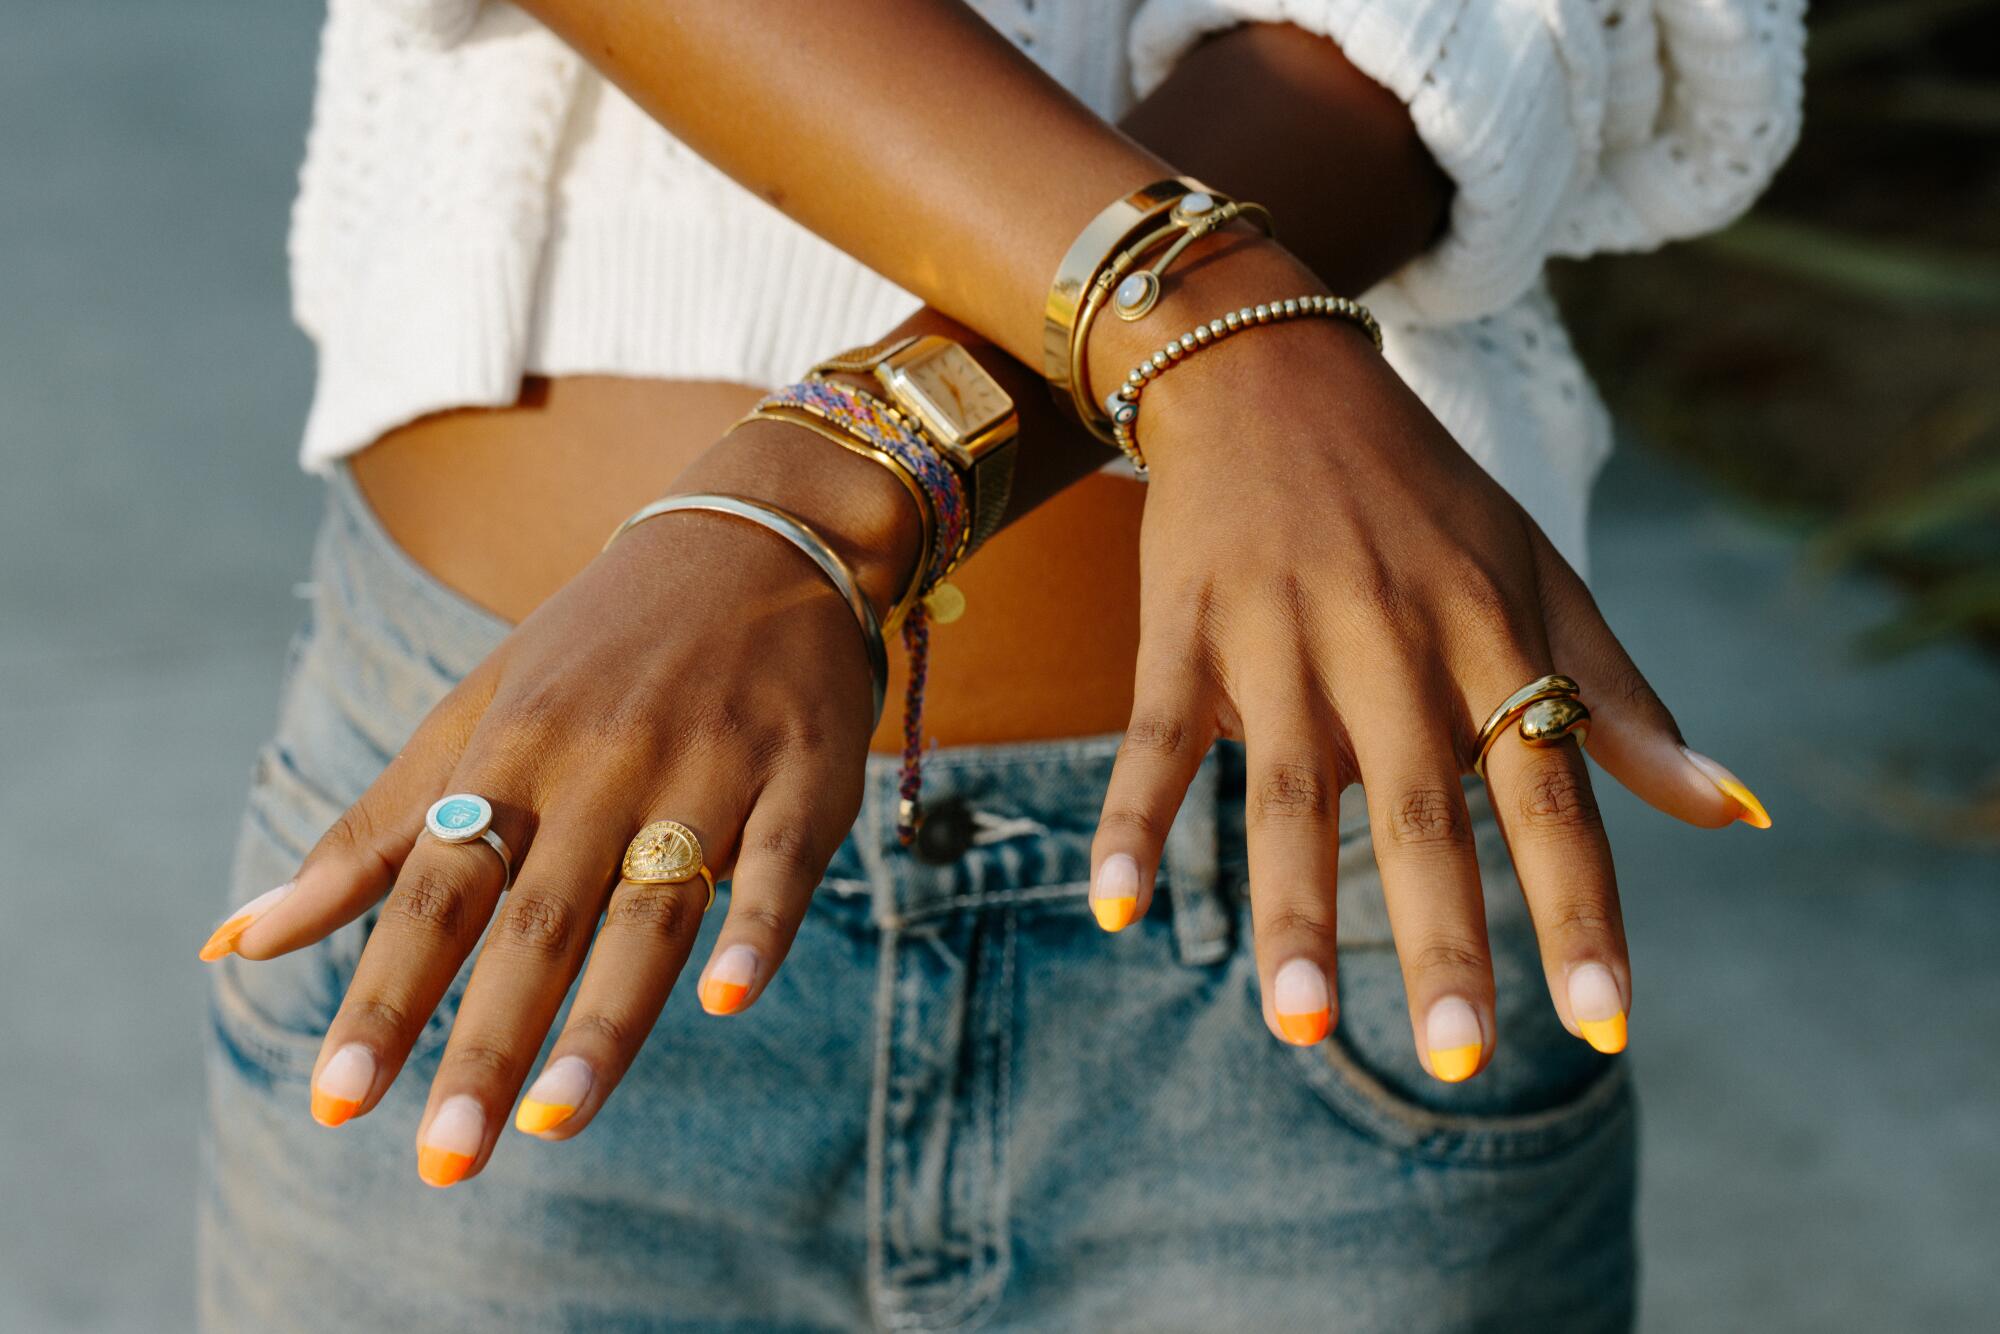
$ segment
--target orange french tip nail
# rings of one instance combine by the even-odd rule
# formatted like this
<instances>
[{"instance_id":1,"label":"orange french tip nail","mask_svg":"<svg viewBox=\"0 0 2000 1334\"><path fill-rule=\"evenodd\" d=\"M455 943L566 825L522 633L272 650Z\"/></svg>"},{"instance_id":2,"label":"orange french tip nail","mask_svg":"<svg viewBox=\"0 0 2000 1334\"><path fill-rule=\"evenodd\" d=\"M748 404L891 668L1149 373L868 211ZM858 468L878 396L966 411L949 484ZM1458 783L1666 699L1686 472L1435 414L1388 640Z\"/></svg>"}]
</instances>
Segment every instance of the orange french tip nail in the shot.
<instances>
[{"instance_id":1,"label":"orange french tip nail","mask_svg":"<svg viewBox=\"0 0 2000 1334\"><path fill-rule=\"evenodd\" d=\"M698 994L704 1009L711 1014L724 1015L732 1013L741 1007L749 989L747 985L712 980L703 983Z\"/></svg>"},{"instance_id":2,"label":"orange french tip nail","mask_svg":"<svg viewBox=\"0 0 2000 1334\"><path fill-rule=\"evenodd\" d=\"M214 931L200 949L198 957L201 962L214 962L232 953L241 937L250 924L251 919L246 915L240 915L226 921Z\"/></svg>"},{"instance_id":3,"label":"orange french tip nail","mask_svg":"<svg viewBox=\"0 0 2000 1334\"><path fill-rule=\"evenodd\" d=\"M545 1103L532 1099L524 1099L517 1111L515 1126L521 1133L540 1134L566 1121L576 1110L575 1106Z\"/></svg>"},{"instance_id":4,"label":"orange french tip nail","mask_svg":"<svg viewBox=\"0 0 2000 1334\"><path fill-rule=\"evenodd\" d=\"M1136 920L1138 914L1136 897L1121 897L1117 898L1099 898L1091 900L1091 909L1100 927L1107 932L1119 932Z\"/></svg>"},{"instance_id":5,"label":"orange french tip nail","mask_svg":"<svg viewBox=\"0 0 2000 1334\"><path fill-rule=\"evenodd\" d=\"M1461 1082L1471 1076L1477 1069L1482 1052L1482 1046L1476 1043L1453 1048L1433 1049L1429 1052L1432 1072L1438 1080L1449 1083Z\"/></svg>"},{"instance_id":6,"label":"orange french tip nail","mask_svg":"<svg viewBox=\"0 0 2000 1334\"><path fill-rule=\"evenodd\" d=\"M1304 1014L1277 1014L1280 1031L1287 1041L1297 1045L1313 1045L1323 1040L1330 1030L1330 1010L1322 1010Z\"/></svg>"},{"instance_id":7,"label":"orange french tip nail","mask_svg":"<svg viewBox=\"0 0 2000 1334\"><path fill-rule=\"evenodd\" d=\"M1627 1017L1621 1013L1608 1019L1589 1021L1578 1020L1578 1027L1582 1036L1595 1050L1605 1054L1616 1054L1624 1050L1627 1044Z\"/></svg>"},{"instance_id":8,"label":"orange french tip nail","mask_svg":"<svg viewBox=\"0 0 2000 1334\"><path fill-rule=\"evenodd\" d=\"M448 1187L462 1180L473 1161L472 1156L423 1146L419 1151L418 1171L420 1177L426 1184L441 1188Z\"/></svg>"},{"instance_id":9,"label":"orange french tip nail","mask_svg":"<svg viewBox=\"0 0 2000 1334\"><path fill-rule=\"evenodd\" d=\"M330 1128L339 1126L353 1117L360 1108L360 1102L356 1100L342 1099L314 1090L311 1102L311 1114L317 1122Z\"/></svg>"}]
</instances>

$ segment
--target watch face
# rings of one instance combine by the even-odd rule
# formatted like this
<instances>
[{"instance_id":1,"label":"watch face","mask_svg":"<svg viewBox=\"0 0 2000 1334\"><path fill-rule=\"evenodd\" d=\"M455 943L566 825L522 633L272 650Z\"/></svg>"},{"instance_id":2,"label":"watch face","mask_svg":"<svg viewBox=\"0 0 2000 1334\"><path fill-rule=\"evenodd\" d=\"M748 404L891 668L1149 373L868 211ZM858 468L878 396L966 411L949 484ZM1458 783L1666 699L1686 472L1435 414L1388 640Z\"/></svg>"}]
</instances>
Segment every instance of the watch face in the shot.
<instances>
[{"instance_id":1,"label":"watch face","mask_svg":"<svg viewBox=\"0 0 2000 1334\"><path fill-rule=\"evenodd\" d=\"M1013 401L962 347L948 343L923 359L896 370L897 382L932 427L953 444L975 436L1013 412Z\"/></svg>"}]
</instances>

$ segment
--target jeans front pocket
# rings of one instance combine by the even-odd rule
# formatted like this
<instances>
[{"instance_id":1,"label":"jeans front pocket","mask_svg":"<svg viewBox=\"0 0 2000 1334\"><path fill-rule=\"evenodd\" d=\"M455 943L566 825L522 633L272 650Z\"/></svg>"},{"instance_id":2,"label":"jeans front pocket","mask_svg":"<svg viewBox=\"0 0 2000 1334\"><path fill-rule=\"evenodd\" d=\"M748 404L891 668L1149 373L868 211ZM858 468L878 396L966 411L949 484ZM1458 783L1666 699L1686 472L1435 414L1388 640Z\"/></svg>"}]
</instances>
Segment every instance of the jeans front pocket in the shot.
<instances>
[{"instance_id":1,"label":"jeans front pocket","mask_svg":"<svg viewBox=\"0 0 2000 1334\"><path fill-rule=\"evenodd\" d=\"M1337 1115L1359 1132L1411 1158L1430 1162L1498 1165L1552 1156L1631 1115L1631 1096L1624 1061L1598 1054L1562 1027L1549 998L1532 935L1524 931L1493 936L1499 1032L1489 1066L1471 1081L1447 1085L1424 1072L1416 1053L1399 960L1390 948L1370 947L1342 951L1339 961L1340 1018L1334 1034L1318 1046L1292 1052L1305 1081Z\"/></svg>"}]
</instances>

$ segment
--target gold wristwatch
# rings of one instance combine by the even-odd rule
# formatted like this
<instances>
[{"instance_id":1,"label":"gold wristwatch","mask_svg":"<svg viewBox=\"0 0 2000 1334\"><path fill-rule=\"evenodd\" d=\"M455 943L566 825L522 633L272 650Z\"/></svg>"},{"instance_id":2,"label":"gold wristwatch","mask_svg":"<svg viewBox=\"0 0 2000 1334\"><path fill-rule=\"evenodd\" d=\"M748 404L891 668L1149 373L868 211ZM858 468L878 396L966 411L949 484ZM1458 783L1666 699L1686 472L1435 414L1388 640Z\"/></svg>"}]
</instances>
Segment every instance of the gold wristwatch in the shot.
<instances>
[{"instance_id":1,"label":"gold wristwatch","mask_svg":"<svg viewBox=\"0 0 2000 1334\"><path fill-rule=\"evenodd\" d=\"M915 335L843 353L813 367L813 376L840 373L872 376L895 406L912 417L965 482L971 515L968 555L997 530L1005 514L1014 479L1019 420L1012 396L958 343L941 335Z\"/></svg>"}]
</instances>

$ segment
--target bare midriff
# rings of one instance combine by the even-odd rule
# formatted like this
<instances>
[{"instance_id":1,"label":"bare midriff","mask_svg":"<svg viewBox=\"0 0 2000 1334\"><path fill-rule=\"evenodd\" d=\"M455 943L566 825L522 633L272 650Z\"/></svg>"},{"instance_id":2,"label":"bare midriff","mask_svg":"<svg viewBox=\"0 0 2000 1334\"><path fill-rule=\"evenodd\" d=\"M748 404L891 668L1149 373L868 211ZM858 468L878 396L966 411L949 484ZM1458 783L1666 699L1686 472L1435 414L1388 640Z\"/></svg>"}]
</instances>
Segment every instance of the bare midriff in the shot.
<instances>
[{"instance_id":1,"label":"bare midriff","mask_svg":"<svg viewBox=\"0 0 2000 1334\"><path fill-rule=\"evenodd\" d=\"M755 402L761 391L735 384L597 377L531 379L513 407L444 412L391 431L351 460L354 478L386 529L412 559L451 590L511 622L518 622L583 568L626 514L669 490L675 477ZM1129 714L1138 631L1137 534L1144 488L1136 481L1098 474L1068 489L998 535L953 578L968 598L963 618L933 630L925 710L925 735L948 746L1086 735L1122 730ZM882 753L901 750L902 663L893 650L890 702L872 745Z\"/></svg>"}]
</instances>

